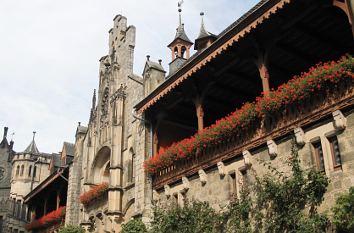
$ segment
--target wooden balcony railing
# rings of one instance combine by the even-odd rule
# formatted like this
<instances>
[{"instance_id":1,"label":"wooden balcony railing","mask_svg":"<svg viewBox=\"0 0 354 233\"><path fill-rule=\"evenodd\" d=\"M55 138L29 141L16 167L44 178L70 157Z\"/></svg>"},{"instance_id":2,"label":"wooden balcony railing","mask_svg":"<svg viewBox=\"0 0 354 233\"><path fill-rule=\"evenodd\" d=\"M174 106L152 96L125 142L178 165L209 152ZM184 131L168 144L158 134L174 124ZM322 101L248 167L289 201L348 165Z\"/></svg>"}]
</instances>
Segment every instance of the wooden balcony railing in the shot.
<instances>
[{"instance_id":1,"label":"wooden balcony railing","mask_svg":"<svg viewBox=\"0 0 354 233\"><path fill-rule=\"evenodd\" d=\"M179 180L184 176L189 176L197 173L199 169L205 169L212 166L216 166L217 162L238 156L242 156L242 151L251 149L266 143L269 138L275 139L288 134L293 133L294 129L298 127L306 127L327 117L331 116L332 112L350 107L354 105L354 88L351 80L350 80L339 85L333 90L322 95L318 93L311 98L301 104L291 105L271 115L264 115L260 121L255 122L250 126L242 137L233 136L216 146L209 146L190 157L183 160L176 161L170 166L161 169L152 176L153 182L153 188L157 190L163 188L164 185L173 183Z\"/></svg>"}]
</instances>

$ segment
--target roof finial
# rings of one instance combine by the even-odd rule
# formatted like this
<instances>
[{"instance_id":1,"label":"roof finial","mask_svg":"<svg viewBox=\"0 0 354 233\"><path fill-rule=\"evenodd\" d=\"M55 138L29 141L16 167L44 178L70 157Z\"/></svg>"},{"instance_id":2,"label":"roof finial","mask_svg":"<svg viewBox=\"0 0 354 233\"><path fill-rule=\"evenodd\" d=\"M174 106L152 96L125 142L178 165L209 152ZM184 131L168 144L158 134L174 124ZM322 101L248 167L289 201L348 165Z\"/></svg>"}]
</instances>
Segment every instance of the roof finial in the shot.
<instances>
[{"instance_id":1,"label":"roof finial","mask_svg":"<svg viewBox=\"0 0 354 233\"><path fill-rule=\"evenodd\" d=\"M182 7L181 9L183 2L184 4L184 0L182 0L178 2L178 6L179 18L179 26L183 25L182 24L182 20L181 17Z\"/></svg>"},{"instance_id":2,"label":"roof finial","mask_svg":"<svg viewBox=\"0 0 354 233\"><path fill-rule=\"evenodd\" d=\"M33 131L33 139L32 139L34 142L36 131Z\"/></svg>"},{"instance_id":3,"label":"roof finial","mask_svg":"<svg viewBox=\"0 0 354 233\"><path fill-rule=\"evenodd\" d=\"M15 134L15 132L12 132L11 135L11 141L13 141L13 138Z\"/></svg>"},{"instance_id":4,"label":"roof finial","mask_svg":"<svg viewBox=\"0 0 354 233\"><path fill-rule=\"evenodd\" d=\"M6 138L7 136L8 131L8 127L4 127L4 133L3 138Z\"/></svg>"}]
</instances>

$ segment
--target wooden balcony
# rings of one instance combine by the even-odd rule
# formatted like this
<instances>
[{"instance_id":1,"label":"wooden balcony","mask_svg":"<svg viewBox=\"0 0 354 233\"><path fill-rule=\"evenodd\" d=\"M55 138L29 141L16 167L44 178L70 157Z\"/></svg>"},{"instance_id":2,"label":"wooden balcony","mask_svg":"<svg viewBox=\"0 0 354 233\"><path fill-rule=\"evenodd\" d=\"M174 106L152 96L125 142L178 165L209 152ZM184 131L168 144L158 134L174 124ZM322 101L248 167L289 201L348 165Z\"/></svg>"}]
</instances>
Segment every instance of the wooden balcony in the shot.
<instances>
[{"instance_id":1,"label":"wooden balcony","mask_svg":"<svg viewBox=\"0 0 354 233\"><path fill-rule=\"evenodd\" d=\"M349 108L354 105L354 90L352 81L350 79L347 83L342 83L334 89L322 94L318 93L311 98L299 105L291 105L271 115L263 115L261 119L253 124L247 129L246 133L242 133L243 137L234 136L215 146L209 146L193 155L192 157L177 161L172 165L160 170L153 175L153 188L157 190L161 189L166 184L171 184L178 181L184 176L190 176L198 172L199 169L205 169L215 165L219 162L242 155L242 151L251 149L265 144L269 138L276 139L292 133L296 127L307 127L326 118L332 117L332 112ZM325 99L321 96L327 96Z\"/></svg>"}]
</instances>

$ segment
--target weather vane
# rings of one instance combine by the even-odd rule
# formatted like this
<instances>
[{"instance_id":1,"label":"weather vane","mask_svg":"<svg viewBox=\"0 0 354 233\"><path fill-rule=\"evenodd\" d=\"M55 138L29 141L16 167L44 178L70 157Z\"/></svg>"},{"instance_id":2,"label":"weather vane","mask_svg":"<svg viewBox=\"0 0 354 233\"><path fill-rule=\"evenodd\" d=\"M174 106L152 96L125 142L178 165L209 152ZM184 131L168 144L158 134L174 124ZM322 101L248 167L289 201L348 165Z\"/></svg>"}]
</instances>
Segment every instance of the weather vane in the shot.
<instances>
[{"instance_id":1,"label":"weather vane","mask_svg":"<svg viewBox=\"0 0 354 233\"><path fill-rule=\"evenodd\" d=\"M182 0L178 2L178 7L181 8L183 3L184 3L184 0Z\"/></svg>"}]
</instances>

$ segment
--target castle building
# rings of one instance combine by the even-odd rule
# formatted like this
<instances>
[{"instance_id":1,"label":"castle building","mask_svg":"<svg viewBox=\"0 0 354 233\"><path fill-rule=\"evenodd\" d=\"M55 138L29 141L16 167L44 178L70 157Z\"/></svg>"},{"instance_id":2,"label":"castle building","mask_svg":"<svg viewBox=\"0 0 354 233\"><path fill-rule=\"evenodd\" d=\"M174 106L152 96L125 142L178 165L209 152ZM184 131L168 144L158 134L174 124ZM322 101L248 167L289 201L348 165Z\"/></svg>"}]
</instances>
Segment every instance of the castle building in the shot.
<instances>
[{"instance_id":1,"label":"castle building","mask_svg":"<svg viewBox=\"0 0 354 233\"><path fill-rule=\"evenodd\" d=\"M56 153L48 154L39 151L35 142L35 133L34 131L32 141L23 152L18 152L14 154L11 163L12 169L10 182L11 186L9 195L10 199L9 204L9 212L5 232L16 233L22 233L26 232L25 225L29 223L32 219L36 217L34 214L40 215L47 210L43 205L46 205L46 201L37 203L37 210L29 208L24 201L26 196L34 190L53 173L60 164L57 163L60 162L60 155Z\"/></svg>"},{"instance_id":2,"label":"castle building","mask_svg":"<svg viewBox=\"0 0 354 233\"><path fill-rule=\"evenodd\" d=\"M9 143L7 137L8 131L8 127L4 127L4 132L2 140L0 143L0 233L6 233L7 231L6 227L8 219L9 210L8 205L10 195L11 183L12 166L11 162L13 157L15 153L13 150L14 141L13 143L12 139Z\"/></svg>"},{"instance_id":3,"label":"castle building","mask_svg":"<svg viewBox=\"0 0 354 233\"><path fill-rule=\"evenodd\" d=\"M352 1L322 0L263 0L218 35L208 32L202 18L199 36L192 42L186 34L179 8L179 22L174 39L168 46L172 55L168 75L160 62L152 61L147 57L142 77L133 73L133 61L135 42L135 26L127 26L127 19L119 14L113 19L113 27L109 32L109 53L100 59L98 95L94 92L88 126L77 126L74 158L69 170L66 221L67 225L79 223L88 232L120 232L121 225L133 218L140 217L147 224L152 214L151 208L154 204L165 205L172 203L183 205L187 199L205 201L217 209L228 204L231 198L238 195L242 187L251 183L250 168L262 175L267 172L259 161L267 161L277 168L287 171L283 161L289 155L294 140L304 167L322 170L331 180L322 210L326 210L333 205L336 193L347 190L354 185L354 136L353 81L344 79L333 85L320 85L302 90L304 95L292 95L293 102L285 99L271 105L260 101L273 98L276 89L308 74L301 74L320 62L336 61L346 54L354 54L353 8ZM191 49L194 43L195 53L191 56Z\"/></svg>"}]
</instances>

